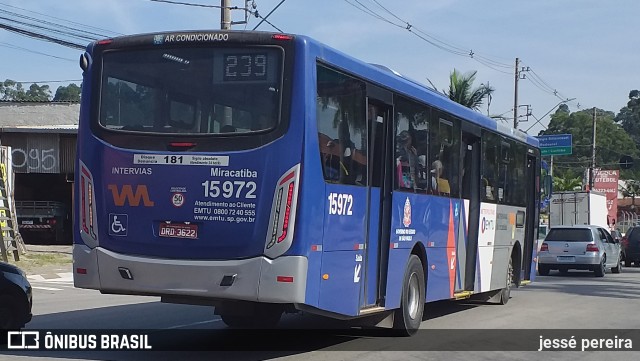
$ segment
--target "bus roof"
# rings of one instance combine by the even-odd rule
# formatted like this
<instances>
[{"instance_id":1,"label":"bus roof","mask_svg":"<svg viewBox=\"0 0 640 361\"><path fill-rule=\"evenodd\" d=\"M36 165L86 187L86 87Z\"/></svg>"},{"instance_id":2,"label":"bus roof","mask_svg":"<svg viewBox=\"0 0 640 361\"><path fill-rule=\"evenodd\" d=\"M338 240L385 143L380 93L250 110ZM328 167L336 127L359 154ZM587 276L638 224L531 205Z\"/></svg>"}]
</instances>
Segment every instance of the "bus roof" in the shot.
<instances>
[{"instance_id":1,"label":"bus roof","mask_svg":"<svg viewBox=\"0 0 640 361\"><path fill-rule=\"evenodd\" d=\"M215 34L227 34L231 36L238 36L238 41L251 41L253 35L261 42L278 35L289 35L309 50L309 55L360 76L379 86L399 93L405 96L422 101L434 107L471 122L483 128L491 130L510 138L517 139L535 147L539 147L538 139L522 131L501 123L479 112L464 106L451 100L443 94L382 65L367 63L305 35L257 31L226 30L191 30L177 31L170 31L122 36L111 39L101 40L88 45L88 50L99 43L110 43L112 40L119 45L138 45L153 37L165 36L173 34L192 34L193 42L211 42ZM197 36L193 34L207 35L205 36Z\"/></svg>"},{"instance_id":2,"label":"bus roof","mask_svg":"<svg viewBox=\"0 0 640 361\"><path fill-rule=\"evenodd\" d=\"M538 139L522 131L499 122L474 110L453 101L443 94L432 88L404 76L398 72L378 64L367 63L341 51L337 50L310 37L302 35L294 35L307 45L318 58L338 67L360 76L384 88L391 89L406 96L423 101L434 107L447 112L457 117L465 119L483 128L495 131L510 138L517 139L535 147L539 147Z\"/></svg>"}]
</instances>

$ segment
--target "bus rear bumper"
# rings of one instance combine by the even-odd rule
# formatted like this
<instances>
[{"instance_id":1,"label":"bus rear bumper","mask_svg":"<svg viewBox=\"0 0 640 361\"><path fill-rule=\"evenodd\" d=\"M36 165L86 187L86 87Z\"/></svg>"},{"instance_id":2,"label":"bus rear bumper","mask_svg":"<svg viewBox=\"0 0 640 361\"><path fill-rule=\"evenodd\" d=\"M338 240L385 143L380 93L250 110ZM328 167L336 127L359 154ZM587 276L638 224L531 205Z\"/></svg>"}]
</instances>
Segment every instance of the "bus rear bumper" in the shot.
<instances>
[{"instance_id":1,"label":"bus rear bumper","mask_svg":"<svg viewBox=\"0 0 640 361\"><path fill-rule=\"evenodd\" d=\"M105 293L158 296L183 296L224 300L241 300L274 303L304 303L305 298L308 263L306 256L285 256L272 260L265 257L258 257L240 260L209 261L205 260L182 260L150 258L120 254L98 247L92 249L86 246L75 244L73 250L75 287L100 290ZM85 268L84 273L78 272L78 268Z\"/></svg>"}]
</instances>

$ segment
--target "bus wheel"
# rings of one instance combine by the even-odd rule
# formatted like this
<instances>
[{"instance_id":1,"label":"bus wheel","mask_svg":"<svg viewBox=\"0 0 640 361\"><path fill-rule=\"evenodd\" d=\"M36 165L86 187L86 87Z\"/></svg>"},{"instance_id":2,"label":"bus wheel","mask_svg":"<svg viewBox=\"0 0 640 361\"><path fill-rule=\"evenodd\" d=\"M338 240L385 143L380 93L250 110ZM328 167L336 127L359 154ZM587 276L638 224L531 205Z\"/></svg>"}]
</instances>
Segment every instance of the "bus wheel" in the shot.
<instances>
[{"instance_id":1,"label":"bus wheel","mask_svg":"<svg viewBox=\"0 0 640 361\"><path fill-rule=\"evenodd\" d=\"M514 276L513 259L509 257L509 261L507 271L507 280L506 287L502 289L499 293L500 297L498 301L499 304L504 305L508 303L510 296L510 292L511 288L514 283Z\"/></svg>"},{"instance_id":2,"label":"bus wheel","mask_svg":"<svg viewBox=\"0 0 640 361\"><path fill-rule=\"evenodd\" d=\"M422 321L425 302L425 276L423 267L419 257L412 254L409 259L406 271L404 276L400 308L395 311L394 320L394 328L396 333L403 336L410 336L416 333Z\"/></svg>"}]
</instances>

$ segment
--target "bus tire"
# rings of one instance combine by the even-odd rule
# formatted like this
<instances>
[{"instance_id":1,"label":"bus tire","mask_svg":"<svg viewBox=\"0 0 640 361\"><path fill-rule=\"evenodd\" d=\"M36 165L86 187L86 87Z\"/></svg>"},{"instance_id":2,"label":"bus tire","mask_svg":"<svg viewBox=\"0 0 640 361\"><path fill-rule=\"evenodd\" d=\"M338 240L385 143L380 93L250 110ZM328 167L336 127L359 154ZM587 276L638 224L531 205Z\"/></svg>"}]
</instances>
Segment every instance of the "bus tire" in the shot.
<instances>
[{"instance_id":1,"label":"bus tire","mask_svg":"<svg viewBox=\"0 0 640 361\"><path fill-rule=\"evenodd\" d=\"M400 308L395 311L394 320L394 330L397 335L402 336L410 336L415 334L418 330L422 320L425 302L425 285L426 287L424 269L420 258L416 255L412 254L409 259L406 270L404 274Z\"/></svg>"},{"instance_id":2,"label":"bus tire","mask_svg":"<svg viewBox=\"0 0 640 361\"><path fill-rule=\"evenodd\" d=\"M508 302L510 297L510 292L511 288L514 283L514 276L515 278L513 263L513 258L510 256L507 270L507 274L506 287L499 292L499 296L498 303L505 306Z\"/></svg>"}]
</instances>

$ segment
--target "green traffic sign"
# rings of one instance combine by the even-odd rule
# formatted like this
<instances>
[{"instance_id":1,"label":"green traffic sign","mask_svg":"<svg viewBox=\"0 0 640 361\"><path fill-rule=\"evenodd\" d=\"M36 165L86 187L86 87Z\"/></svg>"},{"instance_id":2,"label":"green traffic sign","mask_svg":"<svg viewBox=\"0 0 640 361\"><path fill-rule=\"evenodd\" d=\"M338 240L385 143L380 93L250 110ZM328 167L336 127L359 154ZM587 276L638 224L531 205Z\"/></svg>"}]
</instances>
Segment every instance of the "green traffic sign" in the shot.
<instances>
[{"instance_id":1,"label":"green traffic sign","mask_svg":"<svg viewBox=\"0 0 640 361\"><path fill-rule=\"evenodd\" d=\"M542 147L540 148L542 157L543 156L560 155L571 155L572 153L572 147L570 146L557 146L555 147Z\"/></svg>"}]
</instances>

